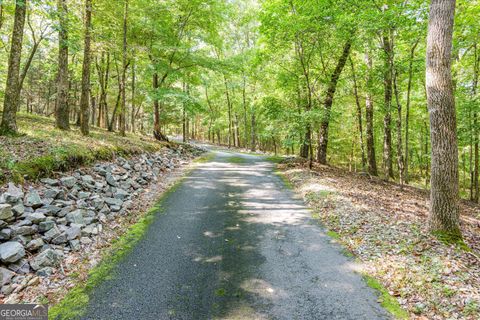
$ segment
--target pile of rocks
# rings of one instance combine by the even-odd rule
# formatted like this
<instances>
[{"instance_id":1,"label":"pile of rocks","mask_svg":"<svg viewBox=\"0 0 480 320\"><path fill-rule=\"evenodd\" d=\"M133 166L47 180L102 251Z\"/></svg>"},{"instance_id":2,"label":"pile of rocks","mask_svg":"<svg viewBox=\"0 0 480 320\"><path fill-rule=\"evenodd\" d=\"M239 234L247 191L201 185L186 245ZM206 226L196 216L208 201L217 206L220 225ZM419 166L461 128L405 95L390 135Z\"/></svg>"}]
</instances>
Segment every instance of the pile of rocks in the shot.
<instances>
[{"instance_id":1,"label":"pile of rocks","mask_svg":"<svg viewBox=\"0 0 480 320\"><path fill-rule=\"evenodd\" d=\"M190 158L201 154L203 150L185 146L180 146L175 149L165 149L159 153L136 156L128 160L120 157L109 163L99 163L90 168L79 169L68 175L53 179L42 179L36 187L17 186L10 182L5 192L0 195L0 278L1 292L4 296L21 290L27 286L39 282L39 277L48 277L61 262L65 255L70 252L80 250L82 246L92 242L92 238L101 233L105 224L126 213L136 199L150 184L155 182L163 171L168 171L178 166Z\"/></svg>"}]
</instances>

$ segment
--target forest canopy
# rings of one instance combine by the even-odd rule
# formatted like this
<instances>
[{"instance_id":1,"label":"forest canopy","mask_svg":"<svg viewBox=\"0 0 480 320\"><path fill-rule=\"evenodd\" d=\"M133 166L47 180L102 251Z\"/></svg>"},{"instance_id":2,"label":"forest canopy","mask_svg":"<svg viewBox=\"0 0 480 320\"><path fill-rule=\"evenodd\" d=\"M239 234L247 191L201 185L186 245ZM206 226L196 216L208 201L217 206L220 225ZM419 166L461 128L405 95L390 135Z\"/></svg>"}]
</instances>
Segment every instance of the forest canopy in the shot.
<instances>
[{"instance_id":1,"label":"forest canopy","mask_svg":"<svg viewBox=\"0 0 480 320\"><path fill-rule=\"evenodd\" d=\"M287 0L118 0L5 0L0 3L0 85L0 97L4 101L1 134L17 134L16 112L25 112L56 118L57 129L72 130L78 125L84 135L88 135L90 126L100 127L124 135L128 132L152 135L159 140L182 135L184 140L207 140L216 144L282 154L298 155L312 162L335 165L402 183L430 188L433 169L431 129L426 81L429 21L433 35L437 26L428 2L417 0ZM454 111L448 120L453 126L455 150L448 153L455 161L452 179L460 182L458 191L462 197L479 202L479 163L478 82L480 64L479 1L458 0L456 7L452 46L448 42L448 29L440 30L447 38L429 38L434 42L444 39L451 56L454 102L445 109ZM431 8L449 13L455 8L455 1L447 1L453 8L434 0Z\"/></svg>"}]
</instances>

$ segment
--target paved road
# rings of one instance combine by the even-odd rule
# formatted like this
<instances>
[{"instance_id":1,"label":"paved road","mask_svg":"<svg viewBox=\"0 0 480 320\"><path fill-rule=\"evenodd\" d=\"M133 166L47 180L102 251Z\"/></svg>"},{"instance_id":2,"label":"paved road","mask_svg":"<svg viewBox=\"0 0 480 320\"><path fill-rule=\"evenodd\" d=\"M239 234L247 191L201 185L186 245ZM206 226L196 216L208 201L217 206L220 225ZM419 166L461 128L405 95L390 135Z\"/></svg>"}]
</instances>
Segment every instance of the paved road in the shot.
<instances>
[{"instance_id":1,"label":"paved road","mask_svg":"<svg viewBox=\"0 0 480 320\"><path fill-rule=\"evenodd\" d=\"M376 294L364 284L360 276L353 272L354 263L340 253L340 248L332 244L322 228L314 222L303 205L273 172L273 165L258 157L217 151L214 159L194 170L176 191L168 196L163 204L164 214L158 214L144 238L118 266L113 278L100 285L90 298L90 304L84 319L243 319L283 319L287 320L332 319L387 319L387 313L378 305Z\"/></svg>"}]
</instances>

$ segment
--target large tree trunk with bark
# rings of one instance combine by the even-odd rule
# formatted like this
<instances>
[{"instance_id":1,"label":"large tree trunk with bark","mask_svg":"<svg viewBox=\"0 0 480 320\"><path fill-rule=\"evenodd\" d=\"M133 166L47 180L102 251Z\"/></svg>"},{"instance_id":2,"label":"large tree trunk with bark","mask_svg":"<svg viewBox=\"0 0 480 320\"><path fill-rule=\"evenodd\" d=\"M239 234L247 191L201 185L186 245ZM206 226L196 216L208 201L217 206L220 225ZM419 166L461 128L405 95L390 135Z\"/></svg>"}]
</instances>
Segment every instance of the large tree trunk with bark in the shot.
<instances>
[{"instance_id":1,"label":"large tree trunk with bark","mask_svg":"<svg viewBox=\"0 0 480 320\"><path fill-rule=\"evenodd\" d=\"M17 0L16 2L14 22L12 36L8 70L4 101L2 120L0 127L0 135L17 134L16 114L19 108L20 98L20 67L24 28L26 15L27 0Z\"/></svg>"},{"instance_id":2,"label":"large tree trunk with bark","mask_svg":"<svg viewBox=\"0 0 480 320\"><path fill-rule=\"evenodd\" d=\"M63 130L70 130L69 117L68 94L69 87L68 64L68 32L67 15L68 13L66 0L58 0L57 7L59 18L59 42L58 65L57 86L56 109L56 128Z\"/></svg>"},{"instance_id":3,"label":"large tree trunk with bark","mask_svg":"<svg viewBox=\"0 0 480 320\"><path fill-rule=\"evenodd\" d=\"M324 109L325 113L320 126L317 158L318 162L322 164L327 164L328 135L330 115L334 97L337 87L338 81L343 70L351 50L351 40L349 39L345 44L341 55L339 59L336 67L332 75L327 89L326 98L324 102Z\"/></svg>"},{"instance_id":4,"label":"large tree trunk with bark","mask_svg":"<svg viewBox=\"0 0 480 320\"><path fill-rule=\"evenodd\" d=\"M92 8L92 0L85 0L85 19L84 42L84 52L82 72L82 85L80 101L80 128L83 135L89 135L90 128L89 127L89 113L90 79L90 63L91 32Z\"/></svg>"},{"instance_id":5,"label":"large tree trunk with bark","mask_svg":"<svg viewBox=\"0 0 480 320\"><path fill-rule=\"evenodd\" d=\"M429 227L432 232L446 234L457 237L461 237L459 222L458 152L457 141L455 102L451 70L451 58L453 30L456 0L432 0L430 7L430 13L427 43L427 53L426 82L428 109L430 114L431 138L431 203L429 221Z\"/></svg>"}]
</instances>

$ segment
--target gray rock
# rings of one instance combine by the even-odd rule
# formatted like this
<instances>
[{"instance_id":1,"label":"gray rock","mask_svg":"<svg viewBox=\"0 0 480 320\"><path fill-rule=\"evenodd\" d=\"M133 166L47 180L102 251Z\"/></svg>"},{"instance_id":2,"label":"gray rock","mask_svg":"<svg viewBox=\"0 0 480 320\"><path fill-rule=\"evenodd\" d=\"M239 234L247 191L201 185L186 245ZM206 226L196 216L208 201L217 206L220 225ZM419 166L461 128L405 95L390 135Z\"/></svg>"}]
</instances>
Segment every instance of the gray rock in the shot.
<instances>
[{"instance_id":1,"label":"gray rock","mask_svg":"<svg viewBox=\"0 0 480 320\"><path fill-rule=\"evenodd\" d=\"M24 196L24 193L22 189L17 187L12 183L9 183L8 186L7 192L4 194L5 200L9 203L13 204L18 202L22 200Z\"/></svg>"},{"instance_id":2,"label":"gray rock","mask_svg":"<svg viewBox=\"0 0 480 320\"><path fill-rule=\"evenodd\" d=\"M37 271L43 268L48 267L54 267L58 266L61 262L63 258L63 255L59 252L55 250L51 249L46 249L46 250L37 255L32 261L31 264L32 269L36 270Z\"/></svg>"},{"instance_id":3,"label":"gray rock","mask_svg":"<svg viewBox=\"0 0 480 320\"><path fill-rule=\"evenodd\" d=\"M3 220L7 220L13 217L12 206L9 204L0 204L0 219Z\"/></svg>"},{"instance_id":4,"label":"gray rock","mask_svg":"<svg viewBox=\"0 0 480 320\"><path fill-rule=\"evenodd\" d=\"M0 220L0 228L3 228L7 226L8 225L7 222L6 222L2 220Z\"/></svg>"},{"instance_id":5,"label":"gray rock","mask_svg":"<svg viewBox=\"0 0 480 320\"><path fill-rule=\"evenodd\" d=\"M58 228L57 226L54 226L44 234L44 240L49 241L54 238L61 234L61 232Z\"/></svg>"},{"instance_id":6,"label":"gray rock","mask_svg":"<svg viewBox=\"0 0 480 320\"><path fill-rule=\"evenodd\" d=\"M29 251L36 251L40 249L45 243L44 242L41 238L36 239L32 240L26 245L26 249Z\"/></svg>"},{"instance_id":7,"label":"gray rock","mask_svg":"<svg viewBox=\"0 0 480 320\"><path fill-rule=\"evenodd\" d=\"M43 206L43 203L38 193L35 189L31 188L27 194L24 202L25 206L31 207L35 209L40 207Z\"/></svg>"},{"instance_id":8,"label":"gray rock","mask_svg":"<svg viewBox=\"0 0 480 320\"><path fill-rule=\"evenodd\" d=\"M22 202L12 207L12 210L16 216L20 216L24 214L25 212L25 207Z\"/></svg>"},{"instance_id":9,"label":"gray rock","mask_svg":"<svg viewBox=\"0 0 480 320\"><path fill-rule=\"evenodd\" d=\"M5 268L1 267L0 268L0 282L1 286L3 286L11 282L12 277L13 279L14 274L13 272Z\"/></svg>"},{"instance_id":10,"label":"gray rock","mask_svg":"<svg viewBox=\"0 0 480 320\"><path fill-rule=\"evenodd\" d=\"M52 186L59 186L60 182L58 179L54 179L46 178L45 179L41 179L41 182L47 185Z\"/></svg>"},{"instance_id":11,"label":"gray rock","mask_svg":"<svg viewBox=\"0 0 480 320\"><path fill-rule=\"evenodd\" d=\"M45 215L57 215L62 209L54 205L48 205L40 209Z\"/></svg>"},{"instance_id":12,"label":"gray rock","mask_svg":"<svg viewBox=\"0 0 480 320\"><path fill-rule=\"evenodd\" d=\"M97 228L97 225L93 224L91 224L82 229L82 236L86 236L97 235L99 232Z\"/></svg>"},{"instance_id":13,"label":"gray rock","mask_svg":"<svg viewBox=\"0 0 480 320\"><path fill-rule=\"evenodd\" d=\"M105 202L102 198L96 198L92 200L92 205L96 210L100 210L103 206Z\"/></svg>"},{"instance_id":14,"label":"gray rock","mask_svg":"<svg viewBox=\"0 0 480 320\"><path fill-rule=\"evenodd\" d=\"M60 179L61 182L64 187L70 188L74 187L77 182L77 179L75 177L69 176L71 177L65 177Z\"/></svg>"},{"instance_id":15,"label":"gray rock","mask_svg":"<svg viewBox=\"0 0 480 320\"><path fill-rule=\"evenodd\" d=\"M95 182L95 181L92 176L88 175L85 175L81 177L82 181L85 183L90 184L94 184Z\"/></svg>"},{"instance_id":16,"label":"gray rock","mask_svg":"<svg viewBox=\"0 0 480 320\"><path fill-rule=\"evenodd\" d=\"M64 217L69 213L73 211L74 211L74 207L73 206L70 206L62 208L59 212L57 212L56 216L59 217Z\"/></svg>"},{"instance_id":17,"label":"gray rock","mask_svg":"<svg viewBox=\"0 0 480 320\"><path fill-rule=\"evenodd\" d=\"M67 236L65 232L64 232L57 236L58 237L53 238L51 242L54 244L58 244L57 245L66 243L68 241Z\"/></svg>"},{"instance_id":18,"label":"gray rock","mask_svg":"<svg viewBox=\"0 0 480 320\"><path fill-rule=\"evenodd\" d=\"M31 241L32 237L29 235L16 235L15 237L10 240L18 242L24 246L29 242Z\"/></svg>"},{"instance_id":19,"label":"gray rock","mask_svg":"<svg viewBox=\"0 0 480 320\"><path fill-rule=\"evenodd\" d=\"M115 193L115 198L118 199L123 200L129 197L130 193L122 189L118 188Z\"/></svg>"},{"instance_id":20,"label":"gray rock","mask_svg":"<svg viewBox=\"0 0 480 320\"><path fill-rule=\"evenodd\" d=\"M79 209L77 210L76 210L67 214L66 216L66 220L71 223L78 224L82 225L84 222L83 214L85 210Z\"/></svg>"},{"instance_id":21,"label":"gray rock","mask_svg":"<svg viewBox=\"0 0 480 320\"><path fill-rule=\"evenodd\" d=\"M41 277L45 277L44 278L48 277L52 275L54 271L54 269L50 267L44 267L37 271L36 274Z\"/></svg>"},{"instance_id":22,"label":"gray rock","mask_svg":"<svg viewBox=\"0 0 480 320\"><path fill-rule=\"evenodd\" d=\"M0 230L0 240L9 240L11 238L12 234L12 230L8 228L7 228Z\"/></svg>"},{"instance_id":23,"label":"gray rock","mask_svg":"<svg viewBox=\"0 0 480 320\"><path fill-rule=\"evenodd\" d=\"M43 195L47 198L51 198L53 199L57 198L58 194L59 194L60 190L56 188L51 188L53 189L48 189L44 191Z\"/></svg>"},{"instance_id":24,"label":"gray rock","mask_svg":"<svg viewBox=\"0 0 480 320\"><path fill-rule=\"evenodd\" d=\"M40 222L38 230L41 233L47 232L48 231L54 227L55 227L55 222L51 220L48 220Z\"/></svg>"},{"instance_id":25,"label":"gray rock","mask_svg":"<svg viewBox=\"0 0 480 320\"><path fill-rule=\"evenodd\" d=\"M11 285L5 285L1 287L1 293L4 295L10 295L13 291L15 288Z\"/></svg>"},{"instance_id":26,"label":"gray rock","mask_svg":"<svg viewBox=\"0 0 480 320\"><path fill-rule=\"evenodd\" d=\"M78 198L81 199L85 199L90 197L91 193L89 192L82 192L84 191L78 193Z\"/></svg>"},{"instance_id":27,"label":"gray rock","mask_svg":"<svg viewBox=\"0 0 480 320\"><path fill-rule=\"evenodd\" d=\"M68 240L72 240L76 239L81 235L81 231L80 227L76 225L73 225L65 231L65 233L67 237Z\"/></svg>"},{"instance_id":28,"label":"gray rock","mask_svg":"<svg viewBox=\"0 0 480 320\"><path fill-rule=\"evenodd\" d=\"M29 263L27 259L23 258L16 262L8 265L8 269L18 274L28 274L30 271L30 267Z\"/></svg>"},{"instance_id":29,"label":"gray rock","mask_svg":"<svg viewBox=\"0 0 480 320\"><path fill-rule=\"evenodd\" d=\"M44 221L46 220L46 216L42 213L37 211L33 213L28 215L27 218L27 219L31 221L35 224L39 224L39 223Z\"/></svg>"},{"instance_id":30,"label":"gray rock","mask_svg":"<svg viewBox=\"0 0 480 320\"><path fill-rule=\"evenodd\" d=\"M43 205L46 206L51 205L53 203L54 199L52 198L43 198L42 201Z\"/></svg>"},{"instance_id":31,"label":"gray rock","mask_svg":"<svg viewBox=\"0 0 480 320\"><path fill-rule=\"evenodd\" d=\"M16 227L12 226L13 236L24 236L31 235L36 233L38 229L37 227L33 226L23 225L25 226Z\"/></svg>"},{"instance_id":32,"label":"gray rock","mask_svg":"<svg viewBox=\"0 0 480 320\"><path fill-rule=\"evenodd\" d=\"M80 241L78 240L73 240L69 241L70 248L74 251L79 251L81 248Z\"/></svg>"},{"instance_id":33,"label":"gray rock","mask_svg":"<svg viewBox=\"0 0 480 320\"><path fill-rule=\"evenodd\" d=\"M111 174L107 174L106 177L106 182L111 186L115 187L117 186L117 182L115 178Z\"/></svg>"},{"instance_id":34,"label":"gray rock","mask_svg":"<svg viewBox=\"0 0 480 320\"><path fill-rule=\"evenodd\" d=\"M0 260L3 262L7 263L11 263L15 262L19 260L25 256L25 251L23 245L18 242L10 241L11 242L6 242L2 244L0 244Z\"/></svg>"},{"instance_id":35,"label":"gray rock","mask_svg":"<svg viewBox=\"0 0 480 320\"><path fill-rule=\"evenodd\" d=\"M123 201L119 199L113 198L105 198L105 202L110 206L116 206L121 207L123 205Z\"/></svg>"}]
</instances>

